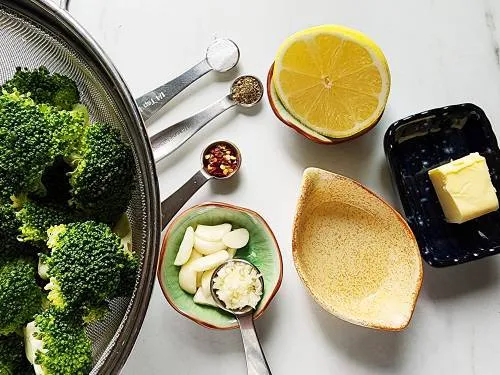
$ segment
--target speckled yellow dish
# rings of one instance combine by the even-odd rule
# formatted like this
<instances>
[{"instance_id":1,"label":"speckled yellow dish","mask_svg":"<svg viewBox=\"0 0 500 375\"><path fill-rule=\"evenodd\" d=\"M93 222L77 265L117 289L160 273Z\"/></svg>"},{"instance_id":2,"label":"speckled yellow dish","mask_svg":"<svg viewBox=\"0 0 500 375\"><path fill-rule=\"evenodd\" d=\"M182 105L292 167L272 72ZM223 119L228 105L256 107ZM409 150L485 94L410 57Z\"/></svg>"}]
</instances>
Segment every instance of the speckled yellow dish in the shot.
<instances>
[{"instance_id":1,"label":"speckled yellow dish","mask_svg":"<svg viewBox=\"0 0 500 375\"><path fill-rule=\"evenodd\" d=\"M325 310L342 319L358 325L385 330L401 330L407 326L411 318L422 282L422 264L417 243L411 230L404 219L384 201L360 184L346 177L315 168L307 168L304 173L302 187L293 228L293 257L298 274L313 297Z\"/></svg>"}]
</instances>

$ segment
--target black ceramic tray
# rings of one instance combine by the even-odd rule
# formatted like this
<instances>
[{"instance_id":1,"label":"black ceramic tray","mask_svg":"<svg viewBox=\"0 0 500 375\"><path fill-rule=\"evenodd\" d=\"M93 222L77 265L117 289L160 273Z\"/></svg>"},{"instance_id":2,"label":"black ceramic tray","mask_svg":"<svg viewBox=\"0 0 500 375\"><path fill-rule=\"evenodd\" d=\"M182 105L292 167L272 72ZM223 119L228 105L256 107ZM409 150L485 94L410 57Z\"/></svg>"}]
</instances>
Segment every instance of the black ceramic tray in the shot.
<instances>
[{"instance_id":1,"label":"black ceramic tray","mask_svg":"<svg viewBox=\"0 0 500 375\"><path fill-rule=\"evenodd\" d=\"M428 175L428 170L476 151L485 157L490 171L492 181L498 193L500 189L499 173L500 169L500 151L490 122L482 109L472 104L461 104L427 111L400 120L391 125L385 134L384 147L394 183L399 194L406 217L418 241L423 259L429 264L436 267L450 266L486 257L500 252L500 210L462 224L451 224L446 222L438 199Z\"/></svg>"}]
</instances>

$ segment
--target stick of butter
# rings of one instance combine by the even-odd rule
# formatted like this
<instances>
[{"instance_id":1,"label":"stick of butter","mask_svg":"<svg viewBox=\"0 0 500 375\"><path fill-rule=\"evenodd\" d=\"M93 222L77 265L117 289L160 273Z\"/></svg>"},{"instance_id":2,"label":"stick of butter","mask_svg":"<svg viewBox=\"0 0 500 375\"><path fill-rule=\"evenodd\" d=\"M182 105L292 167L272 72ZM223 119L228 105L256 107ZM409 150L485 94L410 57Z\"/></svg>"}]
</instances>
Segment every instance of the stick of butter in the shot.
<instances>
[{"instance_id":1,"label":"stick of butter","mask_svg":"<svg viewBox=\"0 0 500 375\"><path fill-rule=\"evenodd\" d=\"M464 157L453 161L429 171L429 176L436 192L447 221L451 223L462 223L499 209L499 204L494 186L492 184L487 164L485 158L476 153L472 153Z\"/></svg>"}]
</instances>

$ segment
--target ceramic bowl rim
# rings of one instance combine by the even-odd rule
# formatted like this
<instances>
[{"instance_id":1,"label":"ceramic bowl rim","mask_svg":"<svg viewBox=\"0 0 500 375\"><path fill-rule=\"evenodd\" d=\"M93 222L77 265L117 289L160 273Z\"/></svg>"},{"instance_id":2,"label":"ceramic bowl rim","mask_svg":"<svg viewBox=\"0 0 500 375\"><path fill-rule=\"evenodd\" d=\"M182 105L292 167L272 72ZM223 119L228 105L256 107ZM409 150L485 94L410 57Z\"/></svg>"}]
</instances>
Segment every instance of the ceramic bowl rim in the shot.
<instances>
[{"instance_id":1,"label":"ceramic bowl rim","mask_svg":"<svg viewBox=\"0 0 500 375\"><path fill-rule=\"evenodd\" d=\"M220 326L209 323L196 317L177 306L170 296L166 288L162 282L162 265L167 252L167 243L173 229L178 222L188 214L203 208L214 207L229 209L246 213L257 218L261 225L266 229L274 243L274 247L278 257L277 257L279 269L279 273L277 282L267 300L263 305L259 305L258 311L254 316L255 321L262 316L281 287L283 276L283 261L280 248L275 236L271 228L265 219L255 211L247 208L226 203L210 201L195 205L181 212L175 219L171 221L163 238L159 258L157 269L157 279L163 294L165 298L174 310L185 317L206 328L220 330L229 330L239 328L238 323L227 326Z\"/></svg>"},{"instance_id":2,"label":"ceramic bowl rim","mask_svg":"<svg viewBox=\"0 0 500 375\"><path fill-rule=\"evenodd\" d=\"M412 294L411 313L406 323L397 327L393 326L371 324L345 316L336 312L332 311L331 307L321 302L316 296L313 288L304 277L304 272L298 262L297 239L295 234L298 227L298 221L301 214L296 210L293 223L292 246L292 253L294 265L299 277L311 296L315 302L327 312L340 319L356 325L384 331L400 331L404 329L408 326L412 319L421 290L423 279L423 265L421 256L419 250L417 255L419 260L418 264L416 288ZM419 246L415 236L409 225L399 212L388 203L387 201L360 182L343 175L334 172L328 171L318 168L314 168L324 172L328 172L338 178L349 181L360 187L367 193L373 196L379 200L381 204L385 205L396 217L405 231L409 234L411 239L416 245L418 251ZM303 190L302 186L298 201L302 200Z\"/></svg>"}]
</instances>

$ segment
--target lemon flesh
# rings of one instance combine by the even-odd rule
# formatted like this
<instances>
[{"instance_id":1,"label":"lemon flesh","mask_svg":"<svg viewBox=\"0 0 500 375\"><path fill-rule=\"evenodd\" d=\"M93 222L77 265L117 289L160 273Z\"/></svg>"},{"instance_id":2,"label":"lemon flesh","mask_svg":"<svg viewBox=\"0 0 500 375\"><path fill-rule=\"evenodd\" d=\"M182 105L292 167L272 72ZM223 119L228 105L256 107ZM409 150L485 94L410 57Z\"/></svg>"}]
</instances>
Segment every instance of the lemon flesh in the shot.
<instances>
[{"instance_id":1,"label":"lemon flesh","mask_svg":"<svg viewBox=\"0 0 500 375\"><path fill-rule=\"evenodd\" d=\"M390 74L387 62L380 48L365 35L357 31L340 26L328 25L311 28L300 32L289 37L281 46L276 57L273 78L273 83L279 98L287 111L304 125L327 137L336 138L350 137L377 123L385 108L390 89Z\"/></svg>"}]
</instances>

